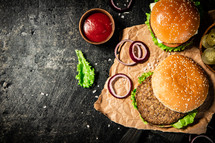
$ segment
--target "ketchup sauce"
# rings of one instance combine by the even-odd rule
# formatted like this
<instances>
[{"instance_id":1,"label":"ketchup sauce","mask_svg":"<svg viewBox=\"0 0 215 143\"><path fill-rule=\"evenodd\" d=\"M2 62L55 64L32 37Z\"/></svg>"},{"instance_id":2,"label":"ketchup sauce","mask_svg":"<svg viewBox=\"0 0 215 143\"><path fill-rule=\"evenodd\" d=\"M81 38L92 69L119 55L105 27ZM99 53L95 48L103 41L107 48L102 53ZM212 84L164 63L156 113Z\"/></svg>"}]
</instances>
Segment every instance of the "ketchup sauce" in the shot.
<instances>
[{"instance_id":1,"label":"ketchup sauce","mask_svg":"<svg viewBox=\"0 0 215 143\"><path fill-rule=\"evenodd\" d=\"M83 28L84 33L88 40L89 40L93 42L100 42L106 40L111 33L112 31L112 23L110 19L106 14L100 13L99 12L91 15L86 19L84 23Z\"/></svg>"}]
</instances>

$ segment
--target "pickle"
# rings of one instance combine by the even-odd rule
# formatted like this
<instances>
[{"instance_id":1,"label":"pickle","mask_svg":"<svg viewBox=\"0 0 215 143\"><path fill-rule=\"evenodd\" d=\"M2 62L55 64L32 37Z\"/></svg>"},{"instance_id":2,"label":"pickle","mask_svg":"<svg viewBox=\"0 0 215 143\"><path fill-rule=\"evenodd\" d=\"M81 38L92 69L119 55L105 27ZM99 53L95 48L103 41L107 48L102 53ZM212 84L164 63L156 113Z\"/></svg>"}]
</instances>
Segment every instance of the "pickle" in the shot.
<instances>
[{"instance_id":1,"label":"pickle","mask_svg":"<svg viewBox=\"0 0 215 143\"><path fill-rule=\"evenodd\" d=\"M203 36L202 39L202 44L204 48L212 48L212 46L211 46L207 43L207 39L206 41L208 35L207 34Z\"/></svg>"},{"instance_id":2,"label":"pickle","mask_svg":"<svg viewBox=\"0 0 215 143\"><path fill-rule=\"evenodd\" d=\"M202 57L202 59L205 64L211 65L215 64L215 49L213 48L208 48L203 52Z\"/></svg>"},{"instance_id":3,"label":"pickle","mask_svg":"<svg viewBox=\"0 0 215 143\"><path fill-rule=\"evenodd\" d=\"M206 43L207 41L208 45L213 46L211 47L215 46L215 28L213 28L210 32L206 38Z\"/></svg>"}]
</instances>

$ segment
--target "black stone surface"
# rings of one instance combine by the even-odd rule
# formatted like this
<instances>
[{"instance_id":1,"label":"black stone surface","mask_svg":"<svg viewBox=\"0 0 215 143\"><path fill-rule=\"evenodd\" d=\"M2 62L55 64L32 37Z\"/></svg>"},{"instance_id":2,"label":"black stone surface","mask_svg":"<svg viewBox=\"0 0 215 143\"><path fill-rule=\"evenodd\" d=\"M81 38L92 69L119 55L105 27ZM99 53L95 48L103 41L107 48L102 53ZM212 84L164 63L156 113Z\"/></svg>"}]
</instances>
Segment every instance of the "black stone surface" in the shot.
<instances>
[{"instance_id":1,"label":"black stone surface","mask_svg":"<svg viewBox=\"0 0 215 143\"><path fill-rule=\"evenodd\" d=\"M114 57L113 50L118 41L120 31L127 27L144 23L146 17L144 13L149 12L149 3L154 0L138 0L134 1L132 9L127 13L120 14L112 10L108 1L98 0L16 0L0 0L0 142L10 143L13 142L76 142L118 142L129 129L113 122L99 112L94 109L93 105L101 91L108 76L108 71L113 62ZM116 29L114 36L108 43L96 46L85 42L79 33L78 26L79 20L83 13L92 8L102 8L110 12L115 19ZM96 73L96 79L95 83L91 88L87 89L78 86L78 82L75 78L76 74L77 58L75 54L75 49L81 50L87 59L95 69ZM156 131L138 131L141 133L140 140L146 142L188 142L188 135L183 134L163 133ZM206 2L202 1L204 10L209 10L214 9L215 0L210 0ZM214 140L214 128L215 124L214 118L209 125L207 134ZM123 6L126 1L120 1L116 2Z\"/></svg>"}]
</instances>

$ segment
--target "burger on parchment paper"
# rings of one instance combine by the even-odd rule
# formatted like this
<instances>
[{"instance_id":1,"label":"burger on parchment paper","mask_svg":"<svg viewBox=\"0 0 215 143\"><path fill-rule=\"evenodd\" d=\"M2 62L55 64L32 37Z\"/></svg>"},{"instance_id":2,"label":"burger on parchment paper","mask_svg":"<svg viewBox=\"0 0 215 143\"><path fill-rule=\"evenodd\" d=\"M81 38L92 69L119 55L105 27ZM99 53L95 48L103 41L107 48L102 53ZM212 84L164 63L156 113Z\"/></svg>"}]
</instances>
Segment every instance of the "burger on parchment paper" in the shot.
<instances>
[{"instance_id":1,"label":"burger on parchment paper","mask_svg":"<svg viewBox=\"0 0 215 143\"><path fill-rule=\"evenodd\" d=\"M134 107L138 110L145 124L149 124L156 125L164 127L169 127L182 128L188 125L193 123L199 107L203 104L208 94L209 84L207 79L203 71L197 63L190 59L184 56L178 55L171 55L161 62L156 68L153 73L149 72L142 75L139 79L139 86L133 91L132 96L133 103Z\"/></svg>"},{"instance_id":2,"label":"burger on parchment paper","mask_svg":"<svg viewBox=\"0 0 215 143\"><path fill-rule=\"evenodd\" d=\"M166 51L179 51L183 50L192 43L193 37L195 35L198 33L198 29L200 24L200 15L198 10L195 4L197 5L199 3L195 3L191 0L154 0L159 2L157 2L150 4L151 12L149 15L147 12L147 20L145 23L147 24L153 38L154 43L162 49Z\"/></svg>"}]
</instances>

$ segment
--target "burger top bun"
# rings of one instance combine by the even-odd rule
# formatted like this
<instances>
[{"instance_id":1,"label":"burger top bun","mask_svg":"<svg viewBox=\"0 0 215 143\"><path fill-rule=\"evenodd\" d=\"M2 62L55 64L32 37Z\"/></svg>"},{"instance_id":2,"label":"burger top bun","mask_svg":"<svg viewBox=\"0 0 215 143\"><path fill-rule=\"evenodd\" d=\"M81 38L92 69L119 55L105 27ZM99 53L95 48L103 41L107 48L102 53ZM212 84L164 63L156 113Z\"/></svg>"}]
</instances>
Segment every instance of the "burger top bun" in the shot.
<instances>
[{"instance_id":1,"label":"burger top bun","mask_svg":"<svg viewBox=\"0 0 215 143\"><path fill-rule=\"evenodd\" d=\"M190 59L184 56L178 55L171 55L161 62L156 68L152 76L152 86L154 93L154 94L161 103L165 106L174 111L184 113L191 111L197 108L202 105L206 98L208 93L209 84L207 79L203 71L199 65Z\"/></svg>"},{"instance_id":2,"label":"burger top bun","mask_svg":"<svg viewBox=\"0 0 215 143\"><path fill-rule=\"evenodd\" d=\"M150 21L151 27L157 38L163 42L168 43L183 43L189 40L192 36L196 34L200 24L200 15L197 8L195 7L194 3L189 0L159 0L154 6L151 13Z\"/></svg>"}]
</instances>

